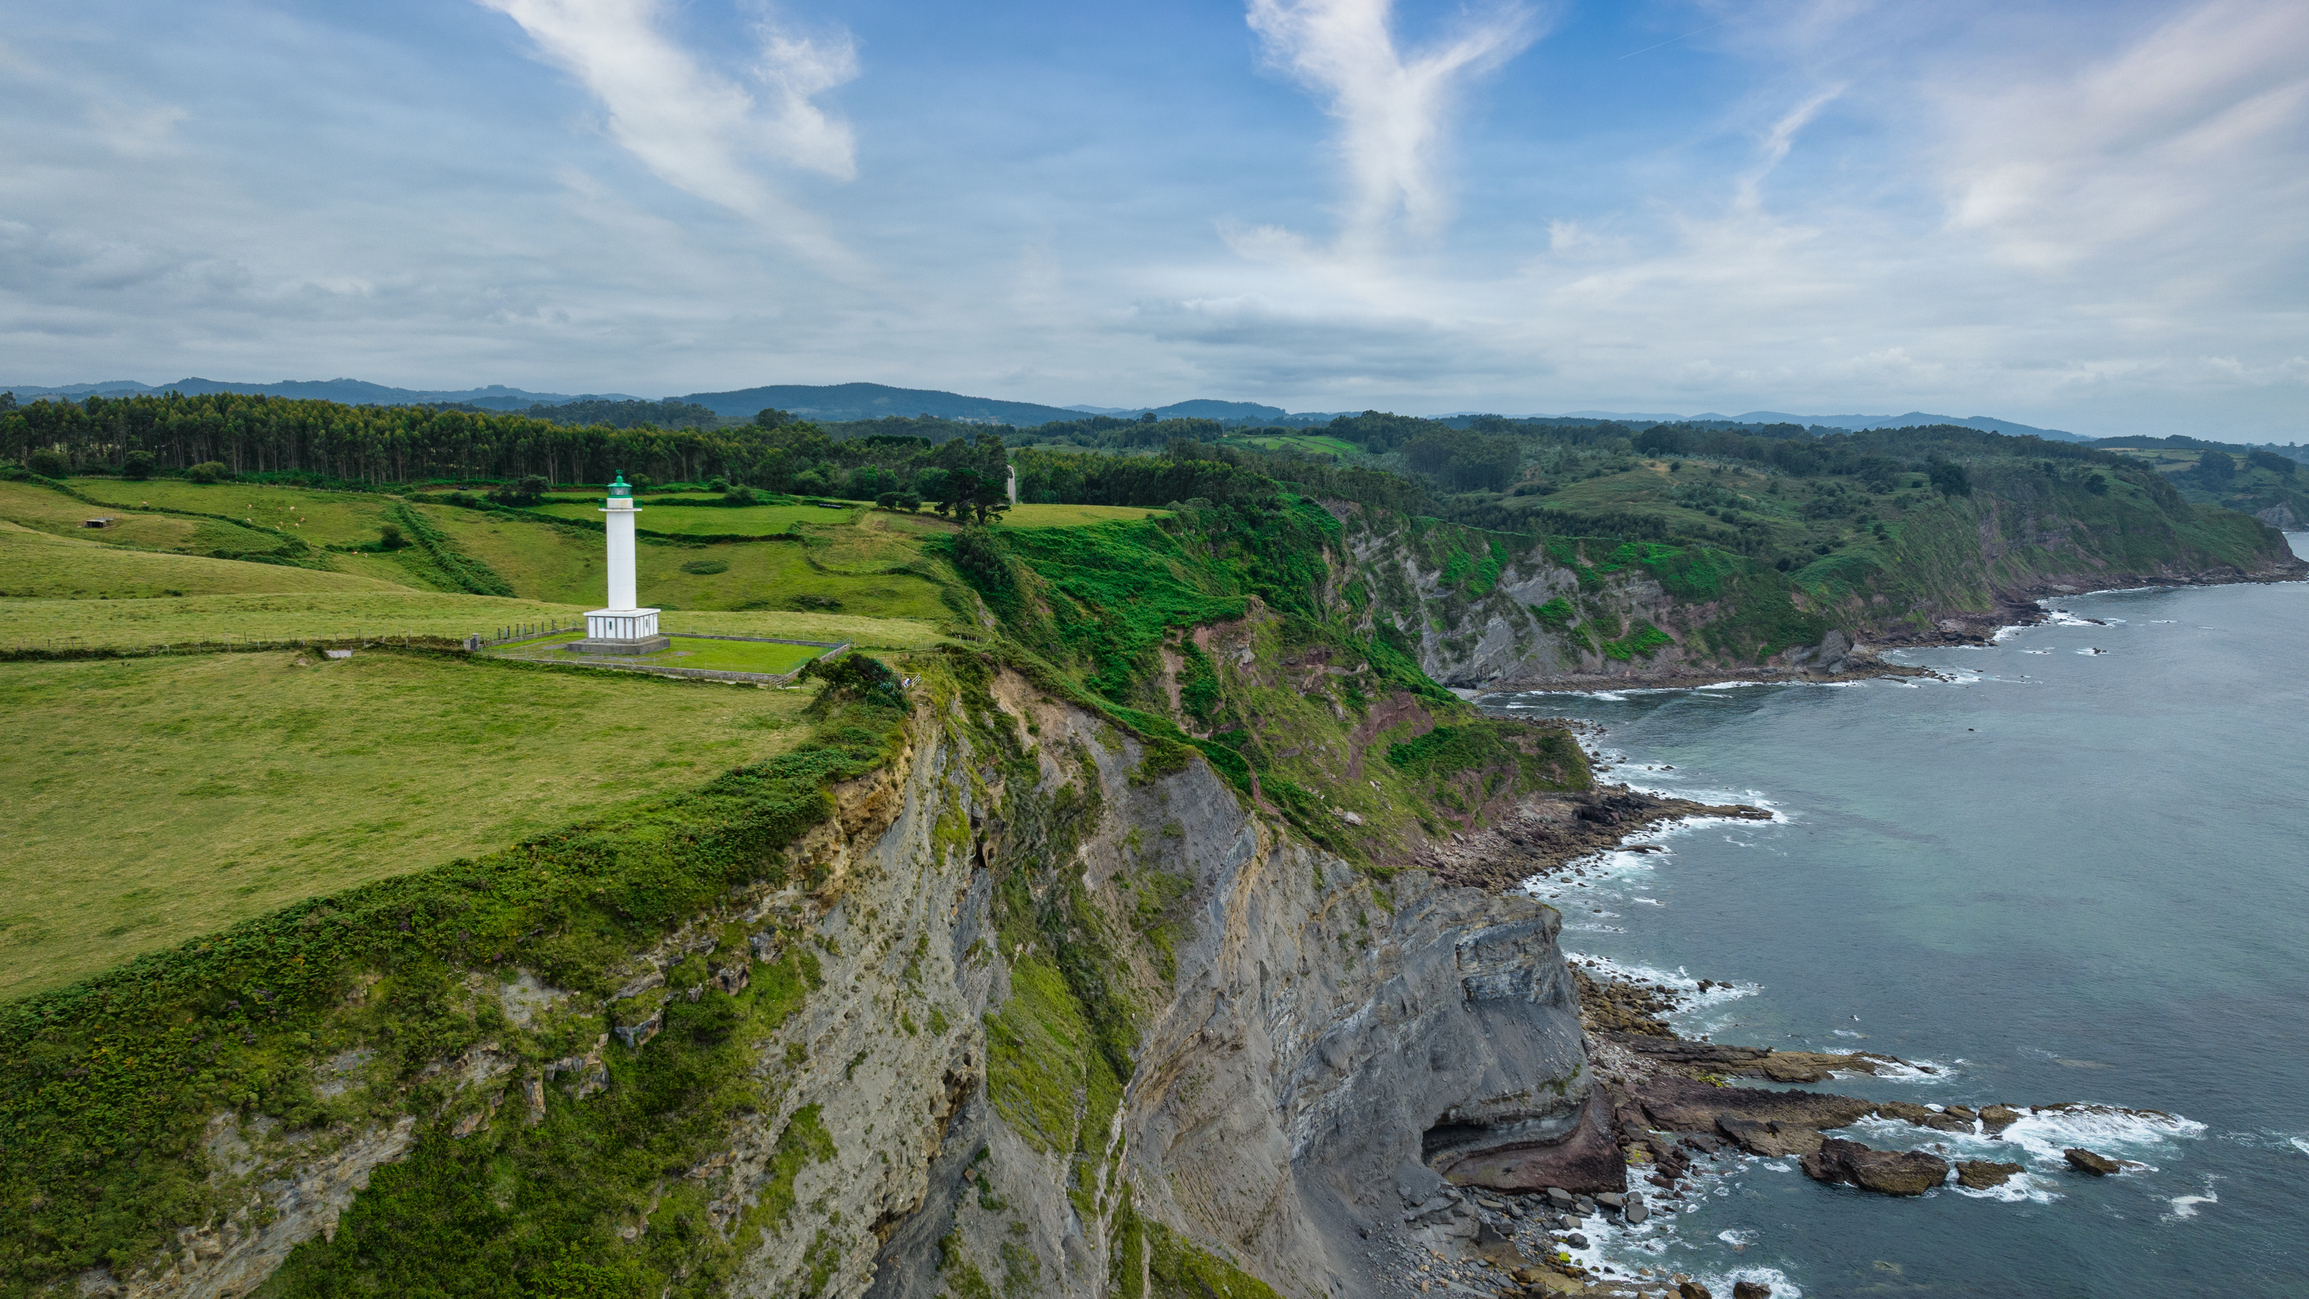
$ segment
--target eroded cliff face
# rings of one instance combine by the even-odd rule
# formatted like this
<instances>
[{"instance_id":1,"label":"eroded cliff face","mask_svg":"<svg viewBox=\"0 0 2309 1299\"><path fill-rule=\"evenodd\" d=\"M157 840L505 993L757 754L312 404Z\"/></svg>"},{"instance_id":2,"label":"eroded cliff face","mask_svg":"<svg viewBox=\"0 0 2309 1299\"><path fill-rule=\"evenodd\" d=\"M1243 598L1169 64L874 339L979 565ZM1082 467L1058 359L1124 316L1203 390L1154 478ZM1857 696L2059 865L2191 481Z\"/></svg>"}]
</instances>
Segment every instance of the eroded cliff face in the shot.
<instances>
[{"instance_id":1,"label":"eroded cliff face","mask_svg":"<svg viewBox=\"0 0 2309 1299\"><path fill-rule=\"evenodd\" d=\"M1556 943L1558 916L1532 900L1436 886L1418 871L1382 883L1282 834L1202 762L1150 781L1142 747L1010 677L995 683L1005 711L1029 728L1037 786L1004 791L1015 816L1038 799L1076 814L1055 841L990 817L946 942L956 954L1005 929L995 877L1015 871L1048 896L1080 887L1070 924L1105 927L1139 1029L1129 1077L1111 1118L1088 1095L1064 1097L1080 1124L1071 1149L1048 1141L1048 1116L999 1085L968 1087L921 1175L919 1201L892 1228L871 1273L854 1279L884 1297L973 1293L972 1276L1045 1294L1146 1293L1156 1232L1215 1267L1242 1270L1287 1295L1379 1293L1369 1251L1402 1223L1397 1186L1406 1170L1501 1150L1552 1151L1578 1135L1590 1092L1574 994ZM957 999L997 1018L1019 993L1012 972L1035 954L1015 946L986 962L981 982L960 955ZM795 1277L773 1252L749 1292L769 1293ZM1003 1075L1002 1046L964 1037L956 1059L986 1060ZM1055 861L1022 856L1055 843L1066 851ZM916 851L892 839L875 852L902 858ZM1038 1081L1062 1083L1069 1071L1052 1067Z\"/></svg>"},{"instance_id":2,"label":"eroded cliff face","mask_svg":"<svg viewBox=\"0 0 2309 1299\"><path fill-rule=\"evenodd\" d=\"M1345 530L1347 584L1363 584L1367 622L1381 617L1414 632L1415 657L1426 675L1448 687L1485 690L1595 682L1706 680L1765 671L1836 675L1869 665L1870 657L1848 634L1809 614L1809 603L1778 589L1740 591L1721 574L1683 572L1675 592L1647 567L1648 543L1605 543L1594 549L1577 539L1550 541L1377 515L1347 504L1333 507ZM1774 622L1760 626L1742 605L1787 605Z\"/></svg>"},{"instance_id":3,"label":"eroded cliff face","mask_svg":"<svg viewBox=\"0 0 2309 1299\"><path fill-rule=\"evenodd\" d=\"M128 1279L89 1273L77 1289L149 1299L297 1291L294 1251L336 1233L378 1170L423 1152L603 1102L699 996L799 997L774 1030L747 1045L751 1087L697 1163L664 1171L650 1205L615 1229L628 1248L686 1250L701 1291L753 1296L1147 1295L1218 1277L1236 1293L1305 1296L1385 1293L1371 1252L1403 1230L1401 1187L1439 1185L1434 1169L1493 1185L1527 1162L1561 1185L1593 1109L1574 990L1556 944L1559 917L1531 899L1439 885L1419 870L1382 878L1308 845L1196 757L1166 770L1139 740L1007 673L920 704L906 749L888 767L834 790L839 814L786 849L785 883L738 890L629 961L618 995L594 1001L516 973L475 974L465 992L504 1008L504 1033L399 1091L405 1111L357 1130L289 1135L219 1117L216 1167L248 1196L243 1210L185 1233L180 1257ZM579 1029L591 1049L545 1061L533 1045ZM358 1084L360 1060L324 1065ZM686 1246L667 1231L711 1232Z\"/></svg>"}]
</instances>

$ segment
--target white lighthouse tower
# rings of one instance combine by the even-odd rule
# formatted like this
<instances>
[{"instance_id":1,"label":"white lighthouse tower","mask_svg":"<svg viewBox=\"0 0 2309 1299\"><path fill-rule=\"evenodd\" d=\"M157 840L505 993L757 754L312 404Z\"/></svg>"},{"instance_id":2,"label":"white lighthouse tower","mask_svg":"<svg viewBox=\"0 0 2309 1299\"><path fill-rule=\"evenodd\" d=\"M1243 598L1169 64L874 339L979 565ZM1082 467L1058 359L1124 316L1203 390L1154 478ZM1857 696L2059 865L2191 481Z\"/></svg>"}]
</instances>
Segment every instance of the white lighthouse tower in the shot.
<instances>
[{"instance_id":1,"label":"white lighthouse tower","mask_svg":"<svg viewBox=\"0 0 2309 1299\"><path fill-rule=\"evenodd\" d=\"M636 585L635 516L638 512L632 501L631 488L618 474L603 508L607 534L607 607L587 613L587 638L569 645L571 649L599 653L647 654L670 647L670 639L658 633L658 609L638 607Z\"/></svg>"}]
</instances>

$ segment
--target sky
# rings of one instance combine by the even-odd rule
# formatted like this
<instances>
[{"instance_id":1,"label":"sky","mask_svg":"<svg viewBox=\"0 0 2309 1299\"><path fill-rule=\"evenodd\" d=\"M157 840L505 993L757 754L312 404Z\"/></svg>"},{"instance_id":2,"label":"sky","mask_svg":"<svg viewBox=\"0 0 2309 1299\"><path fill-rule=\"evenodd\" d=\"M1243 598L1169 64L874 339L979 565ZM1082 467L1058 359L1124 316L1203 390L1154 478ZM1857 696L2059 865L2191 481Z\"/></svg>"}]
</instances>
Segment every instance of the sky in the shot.
<instances>
[{"instance_id":1,"label":"sky","mask_svg":"<svg viewBox=\"0 0 2309 1299\"><path fill-rule=\"evenodd\" d=\"M2090 434L2173 433L2294 442L2309 433L2309 5L2301 1L1621 0L1160 0L972 5L899 0L405 0L387 6L267 0L0 1L0 382L359 379L399 386L671 395L779 383L878 382L1053 404L1154 405L1203 396L1311 409L1985 414Z\"/></svg>"}]
</instances>

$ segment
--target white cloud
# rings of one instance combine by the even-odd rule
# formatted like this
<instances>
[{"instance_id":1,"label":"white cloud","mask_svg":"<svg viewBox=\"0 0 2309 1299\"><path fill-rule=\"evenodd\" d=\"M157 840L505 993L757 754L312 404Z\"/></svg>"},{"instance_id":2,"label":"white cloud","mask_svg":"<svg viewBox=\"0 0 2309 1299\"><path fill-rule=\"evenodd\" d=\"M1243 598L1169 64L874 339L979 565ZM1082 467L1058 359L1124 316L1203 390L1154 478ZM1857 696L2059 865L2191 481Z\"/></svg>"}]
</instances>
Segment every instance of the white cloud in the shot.
<instances>
[{"instance_id":1,"label":"white cloud","mask_svg":"<svg viewBox=\"0 0 2309 1299\"><path fill-rule=\"evenodd\" d=\"M766 226L808 253L840 259L832 237L773 188L753 165L756 156L766 156L843 181L856 175L854 138L849 126L814 103L814 97L857 76L854 45L846 36L818 42L764 27L762 55L753 72L771 94L767 108L742 86L703 66L661 30L660 0L478 0L518 22L546 56L575 75L605 108L609 135L668 184Z\"/></svg>"},{"instance_id":2,"label":"white cloud","mask_svg":"<svg viewBox=\"0 0 2309 1299\"><path fill-rule=\"evenodd\" d=\"M2218 261L2232 272L2257 272L2267 256L2298 257L2302 234L2298 217L2309 194L2309 8L2295 0L2225 0L2193 7L2118 53L2079 70L2013 78L2005 87L1966 87L1943 102L1951 135L1941 163L1951 229L1977 238L2006 262L2034 270L2093 269L2119 258L2133 270L2196 278ZM2159 265L2176 252L2186 265Z\"/></svg>"},{"instance_id":3,"label":"white cloud","mask_svg":"<svg viewBox=\"0 0 2309 1299\"><path fill-rule=\"evenodd\" d=\"M1510 8L1468 18L1459 32L1431 47L1407 54L1398 48L1390 23L1392 0L1248 0L1247 19L1274 64L1328 100L1327 110L1340 124L1338 145L1352 189L1344 238L1350 248L1371 248L1399 214L1415 232L1434 233L1447 216L1447 202L1435 169L1456 93L1470 80L1501 65L1536 39L1538 29L1527 10Z\"/></svg>"}]
</instances>

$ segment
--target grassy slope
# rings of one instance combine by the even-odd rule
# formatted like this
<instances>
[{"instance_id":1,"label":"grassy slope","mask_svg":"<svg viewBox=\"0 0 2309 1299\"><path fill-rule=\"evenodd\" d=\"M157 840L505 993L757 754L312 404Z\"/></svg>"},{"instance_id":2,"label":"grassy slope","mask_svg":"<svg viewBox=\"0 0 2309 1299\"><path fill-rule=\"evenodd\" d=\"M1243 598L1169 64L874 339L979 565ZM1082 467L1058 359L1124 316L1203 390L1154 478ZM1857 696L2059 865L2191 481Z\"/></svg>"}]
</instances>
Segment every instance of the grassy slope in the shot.
<instances>
[{"instance_id":1,"label":"grassy slope","mask_svg":"<svg viewBox=\"0 0 2309 1299\"><path fill-rule=\"evenodd\" d=\"M118 601L175 595L206 595L235 592L387 592L407 589L381 578L196 555L127 549L80 537L37 531L0 519L0 594L9 606L20 600ZM11 617L5 605L0 605L0 646L29 636L67 634Z\"/></svg>"},{"instance_id":2,"label":"grassy slope","mask_svg":"<svg viewBox=\"0 0 2309 1299\"><path fill-rule=\"evenodd\" d=\"M2309 519L2309 473L2299 468L2288 475L2246 464L2228 483L2210 482L2197 472L2200 461L2199 454L2160 447L2109 448L2145 462L2163 474L2188 500L2251 513L2283 503L2289 505L2297 519Z\"/></svg>"},{"instance_id":3,"label":"grassy slope","mask_svg":"<svg viewBox=\"0 0 2309 1299\"><path fill-rule=\"evenodd\" d=\"M128 510L88 503L37 483L0 481L0 518L27 528L117 546L204 556L214 551L245 553L267 550L278 544L275 538L239 524L210 519ZM88 529L83 522L92 517L114 517L119 522L106 529Z\"/></svg>"},{"instance_id":4,"label":"grassy slope","mask_svg":"<svg viewBox=\"0 0 2309 1299\"><path fill-rule=\"evenodd\" d=\"M733 1115L751 1112L781 1080L760 1072L756 1044L790 1017L819 977L809 946L781 933L782 954L734 998L717 991L667 1005L668 1031L648 1051L608 1053L609 1090L582 1107L550 1087L542 1126L497 1121L466 1142L446 1139L451 1085L423 1069L484 1042L532 1062L588 1049L601 1029L600 1009L628 955L749 883L781 878L781 848L832 813L826 786L885 764L902 737L897 712L858 704L836 706L783 754L702 783L675 781L673 790L471 861L403 874L244 923L218 937L151 954L98 980L0 1006L0 1294L25 1294L95 1265L125 1276L174 1252L174 1229L244 1205L251 1190L205 1154L203 1132L218 1109L268 1116L322 1144L404 1112L428 1114L426 1137L404 1162L379 1169L331 1239L307 1242L267 1286L266 1293L647 1296L713 1294L747 1244L785 1210L770 1205L747 1216L733 1245L708 1224L702 1190L660 1178L709 1156ZM554 702L594 683L622 700L772 700L771 694L712 686L474 667L460 670L550 683ZM522 1027L507 1020L488 980L510 958L580 998ZM316 1065L358 1045L344 1088L315 1088ZM823 1132L805 1131L805 1112L793 1118L798 1147L830 1155ZM744 956L743 929L730 915L721 951ZM646 1219L649 1231L628 1248L612 1233ZM599 708L570 712L574 724L600 723Z\"/></svg>"},{"instance_id":5,"label":"grassy slope","mask_svg":"<svg viewBox=\"0 0 2309 1299\"><path fill-rule=\"evenodd\" d=\"M1945 497L1925 487L1920 474L1903 475L1891 492L1875 492L1856 477L1792 479L1689 459L1673 472L1666 460L1568 485L1546 496L1514 499L1598 521L1654 518L1675 535L1797 560L1790 578L1795 588L1846 625L1876 635L1927 634L1941 617L1992 618L2001 603L2048 588L2101 578L2240 573L2282 562L2250 517L2161 502L2137 485L2111 474L2045 473L2035 461L2007 457L1972 462L1972 495ZM2106 492L2089 491L2089 477L2099 477Z\"/></svg>"},{"instance_id":6,"label":"grassy slope","mask_svg":"<svg viewBox=\"0 0 2309 1299\"><path fill-rule=\"evenodd\" d=\"M1974 466L1976 489L1972 496L1931 499L1888 527L1889 538L1862 537L1792 575L1798 584L1826 605L1880 633L1929 632L1936 618L1994 619L2000 606L2051 590L2160 577L2241 576L2274 563L2263 542L2272 534L2249 516L2200 505L2161 503L2137 484L2107 475L2103 494L2088 490L2085 481L2044 475L2023 461Z\"/></svg>"},{"instance_id":7,"label":"grassy slope","mask_svg":"<svg viewBox=\"0 0 2309 1299\"><path fill-rule=\"evenodd\" d=\"M500 846L618 803L767 757L791 743L801 695L772 691L670 688L607 675L550 673L377 653L318 663L282 653L0 665L0 702L26 741L0 753L0 785L11 789L12 831L1 852L0 998L68 982L132 956L268 912L293 901Z\"/></svg>"},{"instance_id":8,"label":"grassy slope","mask_svg":"<svg viewBox=\"0 0 2309 1299\"><path fill-rule=\"evenodd\" d=\"M938 580L906 569L922 561L917 547L903 526L870 514L847 523L799 525L796 538L752 542L684 543L644 537L637 548L638 582L645 599L662 608L683 610L818 609L875 617L943 621L954 615L941 599ZM420 507L468 553L486 562L524 596L595 608L603 597L602 533L539 523L509 512ZM664 512L718 517L746 511L691 508ZM684 567L715 568L722 571L699 573Z\"/></svg>"},{"instance_id":9,"label":"grassy slope","mask_svg":"<svg viewBox=\"0 0 2309 1299\"><path fill-rule=\"evenodd\" d=\"M141 482L103 478L70 479L67 485L91 500L122 507L149 506L159 508L244 519L244 526L291 533L313 547L376 542L393 498L385 495L242 483L195 484L175 479L154 479Z\"/></svg>"}]
</instances>

